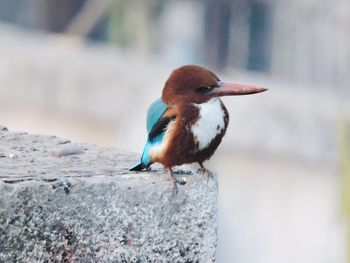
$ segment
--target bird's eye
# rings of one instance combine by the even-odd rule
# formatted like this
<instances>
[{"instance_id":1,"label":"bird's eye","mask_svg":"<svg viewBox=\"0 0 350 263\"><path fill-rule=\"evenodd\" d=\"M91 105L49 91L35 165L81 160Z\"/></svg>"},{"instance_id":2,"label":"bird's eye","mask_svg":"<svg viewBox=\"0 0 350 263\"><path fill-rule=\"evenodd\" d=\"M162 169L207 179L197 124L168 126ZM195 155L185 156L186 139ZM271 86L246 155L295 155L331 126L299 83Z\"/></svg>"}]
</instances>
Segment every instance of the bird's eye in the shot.
<instances>
[{"instance_id":1,"label":"bird's eye","mask_svg":"<svg viewBox=\"0 0 350 263\"><path fill-rule=\"evenodd\" d=\"M194 90L197 92L202 93L206 93L212 89L212 87L208 87L202 86L203 87L198 87Z\"/></svg>"},{"instance_id":2,"label":"bird's eye","mask_svg":"<svg viewBox=\"0 0 350 263\"><path fill-rule=\"evenodd\" d=\"M220 87L220 82L218 82L211 85L205 86L203 86L197 87L195 90L196 92L206 94L204 93L209 93L212 89Z\"/></svg>"}]
</instances>

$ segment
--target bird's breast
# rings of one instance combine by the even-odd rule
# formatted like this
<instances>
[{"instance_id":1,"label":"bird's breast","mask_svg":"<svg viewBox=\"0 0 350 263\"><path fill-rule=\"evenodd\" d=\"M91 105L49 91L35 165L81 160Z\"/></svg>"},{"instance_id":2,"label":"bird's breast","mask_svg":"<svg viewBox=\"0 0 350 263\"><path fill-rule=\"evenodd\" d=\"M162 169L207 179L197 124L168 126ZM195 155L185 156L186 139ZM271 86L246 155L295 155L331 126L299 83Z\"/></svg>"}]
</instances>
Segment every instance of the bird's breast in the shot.
<instances>
[{"instance_id":1,"label":"bird's breast","mask_svg":"<svg viewBox=\"0 0 350 263\"><path fill-rule=\"evenodd\" d=\"M199 113L197 121L191 126L191 131L193 135L195 141L198 145L198 150L200 151L207 148L216 137L224 133L227 127L228 119L228 114L219 98L213 98L208 101L204 103L198 104L193 105L199 109Z\"/></svg>"}]
</instances>

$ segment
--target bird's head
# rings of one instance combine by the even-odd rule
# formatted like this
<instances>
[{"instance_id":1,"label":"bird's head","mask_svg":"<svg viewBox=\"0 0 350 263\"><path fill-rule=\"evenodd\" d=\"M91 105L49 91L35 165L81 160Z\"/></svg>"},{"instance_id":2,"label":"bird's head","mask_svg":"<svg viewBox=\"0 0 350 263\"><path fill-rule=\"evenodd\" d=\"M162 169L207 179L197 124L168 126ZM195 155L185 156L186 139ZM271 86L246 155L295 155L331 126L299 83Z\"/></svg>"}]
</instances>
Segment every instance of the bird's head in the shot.
<instances>
[{"instance_id":1,"label":"bird's head","mask_svg":"<svg viewBox=\"0 0 350 263\"><path fill-rule=\"evenodd\" d=\"M165 84L163 91L162 98L166 104L171 105L181 103L194 103L198 104L206 102L214 97L241 95L253 94L265 91L268 89L249 85L222 82L213 72L203 67L195 65L187 65L176 69L172 72Z\"/></svg>"}]
</instances>

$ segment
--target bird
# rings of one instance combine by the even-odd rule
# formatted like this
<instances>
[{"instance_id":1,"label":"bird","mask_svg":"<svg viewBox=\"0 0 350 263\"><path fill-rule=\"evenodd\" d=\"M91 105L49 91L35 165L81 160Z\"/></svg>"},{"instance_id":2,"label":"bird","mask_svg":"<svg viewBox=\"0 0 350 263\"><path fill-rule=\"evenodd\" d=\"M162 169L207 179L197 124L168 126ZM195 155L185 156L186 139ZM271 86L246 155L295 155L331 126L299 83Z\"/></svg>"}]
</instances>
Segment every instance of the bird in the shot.
<instances>
[{"instance_id":1,"label":"bird","mask_svg":"<svg viewBox=\"0 0 350 263\"><path fill-rule=\"evenodd\" d=\"M228 126L229 120L229 114L220 97L226 96L245 95L263 92L267 90L266 88L249 85L233 83L227 83L220 80L215 73L204 67L197 65L184 65L172 71L163 88L161 97L155 100L150 106L147 113L147 122L146 126L148 137L142 153L140 162L128 170L133 171L139 171L148 170L153 163L161 163L169 172L169 176L172 183L174 192L178 192L177 184L181 184L174 175L173 168L175 166L192 163L198 163L200 167L198 172L205 174L209 177L212 177L212 173L202 164L206 161L210 159L220 144Z\"/></svg>"}]
</instances>

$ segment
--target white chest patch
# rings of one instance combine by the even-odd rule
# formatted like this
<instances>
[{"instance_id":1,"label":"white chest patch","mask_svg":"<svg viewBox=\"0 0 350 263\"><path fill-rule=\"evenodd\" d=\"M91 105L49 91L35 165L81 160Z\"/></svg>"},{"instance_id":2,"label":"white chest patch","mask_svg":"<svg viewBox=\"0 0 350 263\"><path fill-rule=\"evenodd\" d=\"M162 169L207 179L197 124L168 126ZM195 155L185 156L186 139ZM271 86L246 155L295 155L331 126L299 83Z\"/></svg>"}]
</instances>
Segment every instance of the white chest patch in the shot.
<instances>
[{"instance_id":1,"label":"white chest patch","mask_svg":"<svg viewBox=\"0 0 350 263\"><path fill-rule=\"evenodd\" d=\"M191 130L193 134L195 139L198 143L199 150L202 150L208 147L212 140L219 134L220 134L225 127L224 116L225 114L222 108L220 100L217 98L213 98L205 103L197 104L193 104L199 108L199 118L197 122L191 126Z\"/></svg>"}]
</instances>

